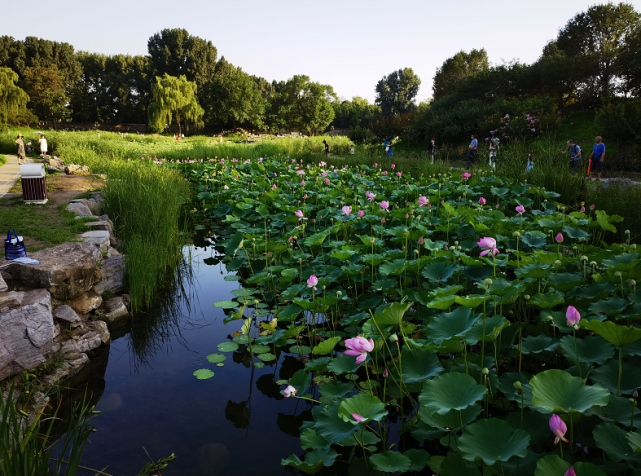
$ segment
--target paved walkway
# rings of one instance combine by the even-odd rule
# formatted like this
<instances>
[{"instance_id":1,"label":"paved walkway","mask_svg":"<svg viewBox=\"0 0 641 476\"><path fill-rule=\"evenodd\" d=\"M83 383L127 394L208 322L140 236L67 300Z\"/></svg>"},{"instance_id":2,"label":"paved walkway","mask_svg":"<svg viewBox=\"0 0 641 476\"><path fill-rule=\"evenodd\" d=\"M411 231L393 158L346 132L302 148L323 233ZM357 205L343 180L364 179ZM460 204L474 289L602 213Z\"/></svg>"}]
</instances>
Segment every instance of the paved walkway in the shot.
<instances>
[{"instance_id":1,"label":"paved walkway","mask_svg":"<svg viewBox=\"0 0 641 476\"><path fill-rule=\"evenodd\" d=\"M20 176L20 166L18 162L17 156L4 154L7 159L7 163L0 167L0 198L4 197L17 181ZM33 159L26 159L26 163L33 163Z\"/></svg>"}]
</instances>

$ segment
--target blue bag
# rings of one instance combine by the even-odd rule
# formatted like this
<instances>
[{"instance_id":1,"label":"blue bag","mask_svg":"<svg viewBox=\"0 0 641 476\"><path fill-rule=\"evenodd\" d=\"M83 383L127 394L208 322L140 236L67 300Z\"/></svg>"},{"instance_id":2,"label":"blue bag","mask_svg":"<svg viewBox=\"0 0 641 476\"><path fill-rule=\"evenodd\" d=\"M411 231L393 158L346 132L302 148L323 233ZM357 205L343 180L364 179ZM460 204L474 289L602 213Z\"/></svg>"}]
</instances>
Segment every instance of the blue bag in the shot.
<instances>
[{"instance_id":1,"label":"blue bag","mask_svg":"<svg viewBox=\"0 0 641 476\"><path fill-rule=\"evenodd\" d=\"M8 230L7 237L5 244L5 258L8 260L12 260L23 257L27 257L26 248L22 237L18 237L18 236L13 227Z\"/></svg>"}]
</instances>

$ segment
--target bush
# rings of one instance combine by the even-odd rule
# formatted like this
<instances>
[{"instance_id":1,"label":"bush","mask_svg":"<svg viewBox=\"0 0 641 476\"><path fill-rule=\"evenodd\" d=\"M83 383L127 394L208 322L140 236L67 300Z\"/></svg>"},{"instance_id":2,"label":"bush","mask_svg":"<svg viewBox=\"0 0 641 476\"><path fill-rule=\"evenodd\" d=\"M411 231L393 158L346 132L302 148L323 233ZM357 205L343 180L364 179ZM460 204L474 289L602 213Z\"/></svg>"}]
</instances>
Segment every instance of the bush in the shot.
<instances>
[{"instance_id":1,"label":"bush","mask_svg":"<svg viewBox=\"0 0 641 476\"><path fill-rule=\"evenodd\" d=\"M350 129L349 134L349 138L356 144L361 145L370 144L374 137L374 135L372 132L365 128L360 126L357 126Z\"/></svg>"}]
</instances>

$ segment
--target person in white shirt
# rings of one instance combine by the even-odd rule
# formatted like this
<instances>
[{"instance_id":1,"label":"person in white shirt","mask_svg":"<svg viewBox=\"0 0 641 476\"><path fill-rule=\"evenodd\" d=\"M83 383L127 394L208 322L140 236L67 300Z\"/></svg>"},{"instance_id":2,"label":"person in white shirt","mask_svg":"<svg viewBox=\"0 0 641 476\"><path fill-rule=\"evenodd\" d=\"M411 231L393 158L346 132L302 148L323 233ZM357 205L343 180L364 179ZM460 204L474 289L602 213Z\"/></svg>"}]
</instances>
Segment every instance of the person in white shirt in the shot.
<instances>
[{"instance_id":1,"label":"person in white shirt","mask_svg":"<svg viewBox=\"0 0 641 476\"><path fill-rule=\"evenodd\" d=\"M40 139L39 137L40 150L41 156L44 157L47 155L48 148L47 141L44 134L41 134Z\"/></svg>"}]
</instances>

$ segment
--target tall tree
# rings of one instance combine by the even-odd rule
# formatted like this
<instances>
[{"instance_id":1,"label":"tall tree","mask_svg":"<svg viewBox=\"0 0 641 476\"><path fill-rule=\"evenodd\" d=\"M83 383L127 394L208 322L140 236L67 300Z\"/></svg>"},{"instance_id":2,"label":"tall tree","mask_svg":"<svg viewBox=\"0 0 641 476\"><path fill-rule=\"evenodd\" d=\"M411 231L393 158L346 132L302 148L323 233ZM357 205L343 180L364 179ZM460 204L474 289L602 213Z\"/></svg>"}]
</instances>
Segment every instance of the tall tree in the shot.
<instances>
[{"instance_id":1,"label":"tall tree","mask_svg":"<svg viewBox=\"0 0 641 476\"><path fill-rule=\"evenodd\" d=\"M262 127L265 102L253 79L239 68L234 68L234 71L223 76L216 77L211 83L206 86L203 95L203 104L206 110L205 119L207 123L217 123L224 125L231 121L235 131L239 123L248 123L257 128Z\"/></svg>"},{"instance_id":2,"label":"tall tree","mask_svg":"<svg viewBox=\"0 0 641 476\"><path fill-rule=\"evenodd\" d=\"M279 112L290 129L307 132L311 136L324 131L334 118L334 112L331 102L337 99L332 87L328 85L324 85L310 81L309 77L304 75L296 75L285 83L280 93L275 95L274 104L278 104Z\"/></svg>"},{"instance_id":3,"label":"tall tree","mask_svg":"<svg viewBox=\"0 0 641 476\"><path fill-rule=\"evenodd\" d=\"M393 72L389 75L382 78L376 85L376 97L375 102L381 109L384 116L390 117L410 111L415 107L414 100L418 92L421 82L420 78L415 74L411 68L405 68Z\"/></svg>"},{"instance_id":4,"label":"tall tree","mask_svg":"<svg viewBox=\"0 0 641 476\"><path fill-rule=\"evenodd\" d=\"M204 111L197 101L197 87L195 83L187 80L185 76L175 77L166 74L162 77L156 77L156 83L152 84L152 99L149 106L149 125L150 129L160 132L164 130L166 124L171 124L173 118L179 126L179 134L182 134L181 124L181 120L188 121L199 125L203 124L202 119Z\"/></svg>"},{"instance_id":5,"label":"tall tree","mask_svg":"<svg viewBox=\"0 0 641 476\"><path fill-rule=\"evenodd\" d=\"M60 121L67 117L69 112L67 106L69 99L65 92L65 85L63 76L55 65L51 65L46 67L29 67L24 70L24 80L25 90L30 98L28 105L31 110L41 118L49 119L53 121L55 129L56 120Z\"/></svg>"},{"instance_id":6,"label":"tall tree","mask_svg":"<svg viewBox=\"0 0 641 476\"><path fill-rule=\"evenodd\" d=\"M25 109L29 98L26 92L16 85L18 78L18 74L8 68L0 67L0 123L7 123L10 117L19 114L20 110Z\"/></svg>"},{"instance_id":7,"label":"tall tree","mask_svg":"<svg viewBox=\"0 0 641 476\"><path fill-rule=\"evenodd\" d=\"M474 49L468 53L461 51L456 54L452 57L445 60L441 67L437 69L436 73L433 79L433 96L435 101L448 95L453 94L466 78L488 69L489 63L485 49L478 50Z\"/></svg>"},{"instance_id":8,"label":"tall tree","mask_svg":"<svg viewBox=\"0 0 641 476\"><path fill-rule=\"evenodd\" d=\"M213 79L216 67L217 49L211 42L191 35L185 29L165 29L153 35L148 42L148 50L150 61L150 68L152 77L166 75L177 77L184 75L188 81L195 82L199 89Z\"/></svg>"},{"instance_id":9,"label":"tall tree","mask_svg":"<svg viewBox=\"0 0 641 476\"><path fill-rule=\"evenodd\" d=\"M557 47L569 57L582 57L588 60L592 68L592 76L596 83L601 96L610 96L621 73L617 59L625 50L627 43L635 34L641 26L641 17L631 4L623 3L617 4L609 3L590 7L569 20L565 27L560 30L556 42Z\"/></svg>"}]
</instances>

